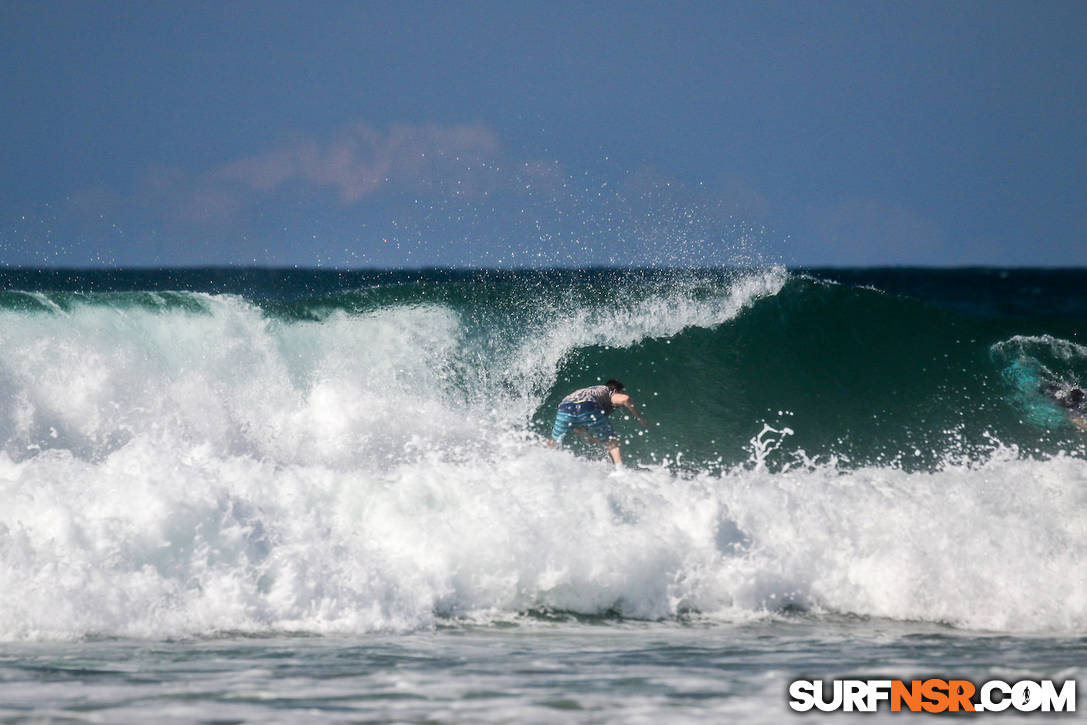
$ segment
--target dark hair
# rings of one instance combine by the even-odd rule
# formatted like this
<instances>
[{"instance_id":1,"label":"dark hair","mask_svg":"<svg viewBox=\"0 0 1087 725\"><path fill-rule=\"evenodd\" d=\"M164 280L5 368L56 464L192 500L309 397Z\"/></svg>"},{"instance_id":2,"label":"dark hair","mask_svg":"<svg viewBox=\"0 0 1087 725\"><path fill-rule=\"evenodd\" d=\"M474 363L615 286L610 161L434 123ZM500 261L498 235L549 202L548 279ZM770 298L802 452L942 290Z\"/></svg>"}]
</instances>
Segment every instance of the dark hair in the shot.
<instances>
[{"instance_id":1,"label":"dark hair","mask_svg":"<svg viewBox=\"0 0 1087 725\"><path fill-rule=\"evenodd\" d=\"M1083 390L1079 388L1075 388L1070 390L1066 397L1067 400L1074 404L1078 404L1084 400L1085 394Z\"/></svg>"},{"instance_id":2,"label":"dark hair","mask_svg":"<svg viewBox=\"0 0 1087 725\"><path fill-rule=\"evenodd\" d=\"M613 392L621 392L624 388L624 384L614 379L610 379L604 384Z\"/></svg>"}]
</instances>

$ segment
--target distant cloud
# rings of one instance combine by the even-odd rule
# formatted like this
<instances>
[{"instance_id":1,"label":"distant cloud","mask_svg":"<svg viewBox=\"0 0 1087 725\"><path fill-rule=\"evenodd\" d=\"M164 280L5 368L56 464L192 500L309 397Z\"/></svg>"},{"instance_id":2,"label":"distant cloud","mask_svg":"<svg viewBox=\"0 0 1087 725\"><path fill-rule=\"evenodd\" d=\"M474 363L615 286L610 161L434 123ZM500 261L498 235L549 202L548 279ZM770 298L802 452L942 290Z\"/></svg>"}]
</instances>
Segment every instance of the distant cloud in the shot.
<instances>
[{"instance_id":1,"label":"distant cloud","mask_svg":"<svg viewBox=\"0 0 1087 725\"><path fill-rule=\"evenodd\" d=\"M426 200L473 200L502 189L516 189L517 170L506 164L500 139L492 129L480 124L397 124L383 130L365 123L355 123L326 138L301 137L266 150L197 171L172 167L155 167L145 170L128 191L95 186L70 193L67 212L91 226L101 220L118 220L128 227L191 239L243 239L270 205L292 198L326 198L346 210L384 193Z\"/></svg>"},{"instance_id":2,"label":"distant cloud","mask_svg":"<svg viewBox=\"0 0 1087 725\"><path fill-rule=\"evenodd\" d=\"M485 187L501 152L501 143L492 129L476 124L442 126L435 124L394 126L384 132L368 124L355 123L329 141L302 140L271 151L230 162L209 174L210 181L239 182L252 192L269 193L293 183L334 189L343 203L353 204L387 187L416 190L439 187L454 193L467 193Z\"/></svg>"}]
</instances>

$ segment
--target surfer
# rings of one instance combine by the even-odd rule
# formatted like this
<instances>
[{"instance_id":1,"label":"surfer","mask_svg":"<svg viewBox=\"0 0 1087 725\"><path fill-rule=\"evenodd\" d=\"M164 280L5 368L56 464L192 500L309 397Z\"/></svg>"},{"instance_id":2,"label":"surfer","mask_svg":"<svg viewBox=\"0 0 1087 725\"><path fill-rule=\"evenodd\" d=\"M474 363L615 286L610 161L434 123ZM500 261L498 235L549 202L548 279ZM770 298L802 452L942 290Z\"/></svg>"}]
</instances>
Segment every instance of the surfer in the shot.
<instances>
[{"instance_id":1,"label":"surfer","mask_svg":"<svg viewBox=\"0 0 1087 725\"><path fill-rule=\"evenodd\" d=\"M613 379L603 384L580 389L566 396L559 405L548 445L554 447L560 443L567 432L572 430L575 434L589 441L603 445L616 465L621 465L622 461L618 437L607 416L617 407L625 407L646 429L649 425L633 404L629 395L623 392L624 384Z\"/></svg>"},{"instance_id":2,"label":"surfer","mask_svg":"<svg viewBox=\"0 0 1087 725\"><path fill-rule=\"evenodd\" d=\"M1087 405L1084 404L1087 396L1082 388L1073 388L1063 395L1057 397L1057 401L1067 409L1069 421L1082 430L1087 432Z\"/></svg>"},{"instance_id":3,"label":"surfer","mask_svg":"<svg viewBox=\"0 0 1087 725\"><path fill-rule=\"evenodd\" d=\"M1054 383L1046 383L1041 386L1041 391L1050 397L1065 410L1069 421L1082 431L1087 432L1087 395L1082 388L1076 387L1066 390Z\"/></svg>"}]
</instances>

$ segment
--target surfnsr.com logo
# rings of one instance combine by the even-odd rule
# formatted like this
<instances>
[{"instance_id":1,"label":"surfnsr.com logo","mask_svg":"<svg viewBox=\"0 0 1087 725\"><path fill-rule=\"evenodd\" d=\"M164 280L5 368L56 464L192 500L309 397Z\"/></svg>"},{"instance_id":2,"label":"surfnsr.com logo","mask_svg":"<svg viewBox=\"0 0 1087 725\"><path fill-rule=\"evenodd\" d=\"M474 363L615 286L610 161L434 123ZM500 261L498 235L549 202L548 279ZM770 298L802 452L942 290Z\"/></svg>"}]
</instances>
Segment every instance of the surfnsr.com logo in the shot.
<instances>
[{"instance_id":1,"label":"surfnsr.com logo","mask_svg":"<svg viewBox=\"0 0 1087 725\"><path fill-rule=\"evenodd\" d=\"M887 680L835 679L824 684L824 680L795 680L789 686L790 706L794 711L807 712L814 708L821 711L876 712L883 704L892 712L1002 712L1010 709L1021 712L1076 712L1076 680L1069 680L1059 684L1051 680L1026 680L1010 683L1000 680L990 680L979 685L967 680L930 678L925 680Z\"/></svg>"}]
</instances>

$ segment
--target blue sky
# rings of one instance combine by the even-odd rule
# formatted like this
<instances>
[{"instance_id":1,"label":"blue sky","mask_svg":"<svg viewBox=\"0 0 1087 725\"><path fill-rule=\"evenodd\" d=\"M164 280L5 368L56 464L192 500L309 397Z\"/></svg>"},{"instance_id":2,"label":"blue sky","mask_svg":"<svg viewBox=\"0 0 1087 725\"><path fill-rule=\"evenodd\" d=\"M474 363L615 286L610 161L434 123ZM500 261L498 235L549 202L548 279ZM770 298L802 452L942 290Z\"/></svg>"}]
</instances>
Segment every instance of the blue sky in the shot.
<instances>
[{"instance_id":1,"label":"blue sky","mask_svg":"<svg viewBox=\"0 0 1087 725\"><path fill-rule=\"evenodd\" d=\"M804 265L1086 265L1087 259L1087 8L1082 2L472 2L36 2L0 0L0 263L38 265L177 265L228 264L377 267L437 265L708 264L762 261Z\"/></svg>"}]
</instances>

